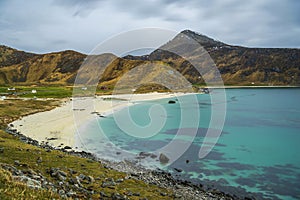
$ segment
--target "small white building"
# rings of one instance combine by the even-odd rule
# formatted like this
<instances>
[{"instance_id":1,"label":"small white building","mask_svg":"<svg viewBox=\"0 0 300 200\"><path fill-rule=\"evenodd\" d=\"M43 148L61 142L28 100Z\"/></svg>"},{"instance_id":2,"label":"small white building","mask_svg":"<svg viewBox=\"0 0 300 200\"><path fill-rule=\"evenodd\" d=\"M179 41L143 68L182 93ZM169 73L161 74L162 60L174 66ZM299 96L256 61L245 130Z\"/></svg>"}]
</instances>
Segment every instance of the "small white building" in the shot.
<instances>
[{"instance_id":1,"label":"small white building","mask_svg":"<svg viewBox=\"0 0 300 200\"><path fill-rule=\"evenodd\" d=\"M37 92L34 88L31 92L34 94L38 93Z\"/></svg>"},{"instance_id":2,"label":"small white building","mask_svg":"<svg viewBox=\"0 0 300 200\"><path fill-rule=\"evenodd\" d=\"M1 96L0 100L2 100L2 101L6 99L6 96Z\"/></svg>"},{"instance_id":3,"label":"small white building","mask_svg":"<svg viewBox=\"0 0 300 200\"><path fill-rule=\"evenodd\" d=\"M15 87L11 87L11 88L6 89L9 91L15 91Z\"/></svg>"}]
</instances>

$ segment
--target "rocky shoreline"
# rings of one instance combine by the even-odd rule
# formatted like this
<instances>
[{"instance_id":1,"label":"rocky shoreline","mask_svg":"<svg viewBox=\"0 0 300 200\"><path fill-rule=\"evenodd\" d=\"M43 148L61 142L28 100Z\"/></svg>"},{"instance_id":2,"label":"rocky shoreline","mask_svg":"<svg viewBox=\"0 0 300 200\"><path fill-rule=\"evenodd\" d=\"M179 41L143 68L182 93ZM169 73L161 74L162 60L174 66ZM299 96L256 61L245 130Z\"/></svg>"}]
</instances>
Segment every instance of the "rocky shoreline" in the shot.
<instances>
[{"instance_id":1,"label":"rocky shoreline","mask_svg":"<svg viewBox=\"0 0 300 200\"><path fill-rule=\"evenodd\" d=\"M258 197L254 197L251 193L247 193L241 190L242 194L238 195L227 192L224 192L213 187L208 187L201 184L196 184L189 181L177 179L169 173L159 169L155 170L150 170L138 165L131 161L114 162L98 158L92 154L84 151L78 152L67 146L62 148L53 147L45 143L40 143L37 141L22 134L12 127L8 126L6 132L19 138L20 141L42 148L49 152L53 150L58 150L70 155L77 156L101 163L104 168L111 169L126 173L127 175L124 179L136 179L144 181L146 183L156 185L163 188L169 188L174 192L173 199L199 199L203 200L216 199L259 199L263 199L263 196ZM76 191L80 191L86 193L87 195L95 192L83 187L82 182L93 182L95 178L81 174L71 179L67 182L65 181L68 175L73 173L73 169L68 169L68 172L62 171L58 168L50 168L47 171L50 175L58 180L58 184L49 182L47 180L43 175L38 172L31 171L31 172L19 170L13 166L4 164L0 164L1 168L11 171L14 179L25 182L29 187L38 188L50 189L55 192L56 192L63 198L71 197L71 198L76 196ZM115 194L112 196L107 196L105 193L101 194L102 198L119 199L128 199L132 196L136 196L139 194L131 194L130 191L128 195ZM111 187L125 180L114 180L108 179L102 183L102 187ZM15 160L15 165L23 165ZM167 196L167 194L161 193L162 196ZM36 162L43 162L41 160Z\"/></svg>"}]
</instances>

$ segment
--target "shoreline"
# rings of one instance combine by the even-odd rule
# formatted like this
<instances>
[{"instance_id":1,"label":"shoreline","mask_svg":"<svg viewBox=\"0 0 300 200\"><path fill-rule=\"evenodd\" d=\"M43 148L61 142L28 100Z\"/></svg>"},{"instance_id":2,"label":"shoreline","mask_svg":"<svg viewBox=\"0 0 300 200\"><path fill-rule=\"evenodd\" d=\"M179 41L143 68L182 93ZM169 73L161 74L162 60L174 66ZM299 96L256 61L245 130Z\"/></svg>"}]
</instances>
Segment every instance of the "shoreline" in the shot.
<instances>
[{"instance_id":1,"label":"shoreline","mask_svg":"<svg viewBox=\"0 0 300 200\"><path fill-rule=\"evenodd\" d=\"M107 95L97 96L95 98L89 97L71 98L67 100L63 98L61 105L51 110L37 113L23 117L20 119L10 123L16 130L26 136L43 143L49 144L50 146L59 147L67 146L73 148L75 147L78 129L91 121L100 117L104 117L131 105L145 101L158 100L160 99L175 98L179 96L192 94L194 93L161 93L153 92L155 93L137 94Z\"/></svg>"},{"instance_id":2,"label":"shoreline","mask_svg":"<svg viewBox=\"0 0 300 200\"><path fill-rule=\"evenodd\" d=\"M225 86L203 86L203 88L218 89L264 89L262 88L270 89L291 88L300 88L300 86L260 86L256 85L258 86L253 85L245 86L229 86L223 85Z\"/></svg>"},{"instance_id":3,"label":"shoreline","mask_svg":"<svg viewBox=\"0 0 300 200\"><path fill-rule=\"evenodd\" d=\"M68 141L61 137L56 140L38 140L30 136L25 134L19 129L15 132L21 131L16 135L23 139L22 142L31 141L30 144L44 148L49 148L62 151L72 155L94 159L102 163L105 163L107 167L119 171L125 172L130 174L134 177L149 183L153 183L153 182L176 189L180 186L185 187L184 191L188 190L191 194L195 195L201 193L207 195L212 198L224 198L228 197L228 199L241 199L245 197L250 197L257 196L245 191L241 191L237 188L230 186L234 189L219 190L216 186L214 182L208 184L198 183L193 183L187 180L181 179L175 175L171 175L166 171L158 169L148 169L139 165L139 164L132 161L115 162L96 157L92 154L81 149L74 149L64 148L63 146L75 147L71 143L67 143ZM188 95L194 93L186 93L188 94L181 93L177 94L171 93L150 93L146 94L138 94L128 104L128 100L124 100L129 95L110 95L98 96L96 99L92 98L83 98L81 103L85 103L85 100L98 101L102 103L107 102L106 106L100 110L95 107L95 112L102 111L101 113L107 115L113 109L122 109L122 107L133 105L131 103L162 99L167 98L175 98L179 95ZM72 108L72 101L69 100L51 111L41 112L41 115L55 110L55 112L50 115L57 117L61 110L58 113L56 109L63 108L69 112L73 113L75 111L82 114L85 111L80 111L80 107ZM38 113L24 117L20 120L18 120L24 124L19 124L20 128L24 128L26 124L31 122L31 120L38 119L43 119ZM103 98L112 98L123 98L123 100L118 100L120 104L113 108L111 102L107 100L103 100ZM62 116L61 116L56 120L51 120L47 118L50 122L46 127L51 127L51 124L59 122L63 123ZM89 113L90 109L86 111L91 117L84 119L81 123L87 122L95 117L95 113ZM41 134L37 137L43 138L46 135L46 131ZM238 191L238 196L235 194L227 191ZM11 123L16 128L15 121ZM59 145L65 141L64 145ZM148 178L149 175L152 178ZM32 119L30 118L36 116ZM72 115L72 120L74 120Z\"/></svg>"},{"instance_id":4,"label":"shoreline","mask_svg":"<svg viewBox=\"0 0 300 200\"><path fill-rule=\"evenodd\" d=\"M183 179L177 174L173 175L169 172L158 168L156 169L148 169L140 165L133 161L125 160L120 162L112 161L100 158L89 152L83 151L76 151L72 149L71 150L63 148L57 148L44 143L40 143L38 141L26 136L12 128L8 127L6 130L7 133L19 138L22 142L44 149L48 152L55 150L60 151L69 155L73 156L77 156L86 159L98 162L105 168L123 172L127 174L127 179L133 179L140 180L148 184L153 184L163 188L171 189L174 193L174 199L179 199L186 200L190 199L201 200L206 200L219 199L230 200L255 199L257 198L262 199L266 199L261 195L254 193L248 192L241 188L237 187L231 186L221 189L217 188L215 180L210 182L205 184L201 183L195 183L188 180Z\"/></svg>"}]
</instances>

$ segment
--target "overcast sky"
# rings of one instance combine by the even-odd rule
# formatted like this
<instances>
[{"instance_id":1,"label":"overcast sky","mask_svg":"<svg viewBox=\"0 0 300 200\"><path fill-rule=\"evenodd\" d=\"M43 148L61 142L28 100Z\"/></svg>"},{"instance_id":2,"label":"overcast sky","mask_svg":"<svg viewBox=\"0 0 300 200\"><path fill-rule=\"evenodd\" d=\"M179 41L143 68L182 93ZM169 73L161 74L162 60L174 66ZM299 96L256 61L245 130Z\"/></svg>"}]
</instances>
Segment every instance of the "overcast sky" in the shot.
<instances>
[{"instance_id":1,"label":"overcast sky","mask_svg":"<svg viewBox=\"0 0 300 200\"><path fill-rule=\"evenodd\" d=\"M135 0L14 0L0 0L0 43L9 46L30 52L43 53L71 49L85 53L89 52L98 44L108 38L121 32L146 27L156 27L174 30L179 32L186 29L190 29L226 43L254 47L292 47L300 48L300 0L173 0L151 0L147 1Z\"/></svg>"}]
</instances>

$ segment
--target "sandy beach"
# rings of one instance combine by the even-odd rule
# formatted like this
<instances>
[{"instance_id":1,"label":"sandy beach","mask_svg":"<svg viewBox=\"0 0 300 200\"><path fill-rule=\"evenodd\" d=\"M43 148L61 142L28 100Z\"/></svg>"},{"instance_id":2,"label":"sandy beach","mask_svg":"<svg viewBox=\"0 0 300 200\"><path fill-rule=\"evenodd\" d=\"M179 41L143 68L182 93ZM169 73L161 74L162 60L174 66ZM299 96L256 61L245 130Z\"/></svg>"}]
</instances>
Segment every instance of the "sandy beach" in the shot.
<instances>
[{"instance_id":1,"label":"sandy beach","mask_svg":"<svg viewBox=\"0 0 300 200\"><path fill-rule=\"evenodd\" d=\"M61 106L49 111L38 113L24 117L21 119L11 123L17 130L26 136L41 142L46 142L50 145L58 147L62 147L67 146L74 147L76 134L77 129L91 120L104 116L111 114L111 113L123 108L134 104L138 102L165 98L169 98L184 95L183 93L149 93L145 94L110 95L98 96L94 98L90 97L86 98L72 98L64 102Z\"/></svg>"}]
</instances>

